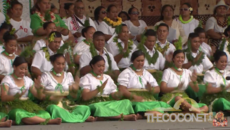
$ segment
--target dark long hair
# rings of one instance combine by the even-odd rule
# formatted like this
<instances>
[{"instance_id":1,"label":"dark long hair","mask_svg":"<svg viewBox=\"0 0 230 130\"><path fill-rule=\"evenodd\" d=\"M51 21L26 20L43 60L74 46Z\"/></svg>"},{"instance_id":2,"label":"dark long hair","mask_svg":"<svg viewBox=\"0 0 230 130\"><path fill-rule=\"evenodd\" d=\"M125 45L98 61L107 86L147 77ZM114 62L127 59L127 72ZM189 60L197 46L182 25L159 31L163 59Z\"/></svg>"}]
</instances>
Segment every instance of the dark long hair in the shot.
<instances>
[{"instance_id":1,"label":"dark long hair","mask_svg":"<svg viewBox=\"0 0 230 130\"><path fill-rule=\"evenodd\" d=\"M95 9L94 14L94 18L98 25L99 25L99 22L98 22L100 11L104 8L105 10L105 7L101 6L99 6Z\"/></svg>"}]
</instances>

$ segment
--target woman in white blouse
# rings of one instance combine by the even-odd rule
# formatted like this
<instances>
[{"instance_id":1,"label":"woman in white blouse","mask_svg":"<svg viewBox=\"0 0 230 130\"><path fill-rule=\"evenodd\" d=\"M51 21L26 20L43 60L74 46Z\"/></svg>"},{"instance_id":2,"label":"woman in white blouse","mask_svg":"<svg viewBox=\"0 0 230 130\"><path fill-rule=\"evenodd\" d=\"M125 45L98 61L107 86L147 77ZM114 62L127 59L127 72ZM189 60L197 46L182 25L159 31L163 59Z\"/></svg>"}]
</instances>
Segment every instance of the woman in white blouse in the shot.
<instances>
[{"instance_id":1,"label":"woman in white blouse","mask_svg":"<svg viewBox=\"0 0 230 130\"><path fill-rule=\"evenodd\" d=\"M192 16L193 10L192 6L188 3L183 3L183 4L180 9L180 14L178 18L176 18L176 22L177 20L180 24L181 23L182 26L187 37L189 36L189 34L194 32L194 29L198 27L199 25L199 21L197 20Z\"/></svg>"},{"instance_id":2,"label":"woman in white blouse","mask_svg":"<svg viewBox=\"0 0 230 130\"><path fill-rule=\"evenodd\" d=\"M161 92L164 93L162 97L161 98L162 101L166 102L172 106L172 107L176 104L178 104L178 106L174 106L179 108L183 111L199 113L208 111L208 107L204 104L198 103L198 105L195 101L188 97L188 95L184 92L190 85L193 90L193 91L197 92L199 91L199 87L197 81L197 76L195 71L191 72L191 71L186 69L182 69L182 65L183 65L185 59L185 55L183 51L182 50L178 50L174 52L172 60L173 64L173 67L166 69L163 74L162 81L160 86L161 88Z\"/></svg>"},{"instance_id":3,"label":"woman in white blouse","mask_svg":"<svg viewBox=\"0 0 230 130\"><path fill-rule=\"evenodd\" d=\"M208 104L206 105L211 105L210 107L210 111L217 112L222 111L226 111L230 112L230 104L229 100L230 98L228 95L230 94L224 92L229 91L230 85L230 72L226 70L225 69L227 65L227 56L225 52L221 51L218 50L214 55L215 68L214 68L211 70L206 72L204 78L204 82L205 82L207 86L206 91L207 94L202 97L204 98L200 101L202 102Z\"/></svg>"},{"instance_id":4,"label":"woman in white blouse","mask_svg":"<svg viewBox=\"0 0 230 130\"><path fill-rule=\"evenodd\" d=\"M65 23L67 23L67 20L68 18L73 16L74 14L74 4L72 3L65 3L64 6L65 11L66 15L67 16L62 19Z\"/></svg>"},{"instance_id":5,"label":"woman in white blouse","mask_svg":"<svg viewBox=\"0 0 230 130\"><path fill-rule=\"evenodd\" d=\"M41 91L39 85L40 87L39 83L34 85L34 82L29 77L25 76L26 72L27 72L28 66L24 58L20 57L17 57L13 63L14 71L12 74L5 77L4 78L1 83L2 87L1 88L1 111L8 111L6 110L10 108L10 112L8 113L9 119L13 120L17 125L23 124L34 125L42 123L47 124L60 124L62 119L58 118L54 119L50 119L50 114L47 112L42 108L33 102L29 100L28 99L29 92L35 97L39 99L41 98Z\"/></svg>"},{"instance_id":6,"label":"woman in white blouse","mask_svg":"<svg viewBox=\"0 0 230 130\"><path fill-rule=\"evenodd\" d=\"M3 37L3 38L5 42L4 46L5 48L5 49L2 53L1 51L0 58L0 81L7 75L11 74L13 72L13 68L12 64L14 60L17 56L16 54L15 56L15 54L17 47L17 39L15 35L10 34L10 32L6 32Z\"/></svg>"},{"instance_id":7,"label":"woman in white blouse","mask_svg":"<svg viewBox=\"0 0 230 130\"><path fill-rule=\"evenodd\" d=\"M101 6L99 6L95 9L94 14L94 20L95 18L94 22L97 29L98 31L98 27L103 21L106 16L106 12L107 14L105 7Z\"/></svg>"},{"instance_id":8,"label":"woman in white blouse","mask_svg":"<svg viewBox=\"0 0 230 130\"><path fill-rule=\"evenodd\" d=\"M119 119L136 121L136 115L132 113L134 113L131 102L128 100L112 101L108 101L113 99L118 100L121 98L121 94L117 92L117 87L112 79L109 75L103 74L105 67L105 61L103 57L99 55L94 57L93 58L90 63L90 65L92 69L92 71L81 78L80 85L83 89L82 95L83 103L91 104L89 106L91 110L93 116L98 117L98 120L105 119L113 119L117 120Z\"/></svg>"},{"instance_id":9,"label":"woman in white blouse","mask_svg":"<svg viewBox=\"0 0 230 130\"><path fill-rule=\"evenodd\" d=\"M200 48L200 39L198 34L194 33L190 33L189 37L188 48L185 54L185 58L183 68L190 69L188 70L193 71L195 70L198 74L202 74L204 72L212 68L213 66L213 65L206 55L206 54L201 51Z\"/></svg>"},{"instance_id":10,"label":"woman in white blouse","mask_svg":"<svg viewBox=\"0 0 230 130\"><path fill-rule=\"evenodd\" d=\"M161 23L165 23L170 27L169 30L169 34L167 39L170 43L174 43L175 41L179 40L179 37L183 38L182 39L182 44L184 45L187 41L187 37L182 26L179 22L174 19L173 20L174 11L173 7L170 5L164 5L162 8L161 13L161 17L160 21L155 24L155 28Z\"/></svg>"},{"instance_id":11,"label":"woman in white blouse","mask_svg":"<svg viewBox=\"0 0 230 130\"><path fill-rule=\"evenodd\" d=\"M137 113L138 119L140 119L144 117L144 113L147 112L147 113L160 114L164 112L163 108L170 108L170 106L166 103L157 101L156 98L158 98L158 94L160 91L159 85L155 79L148 71L143 68L144 67L144 63L145 57L143 52L139 50L134 52L133 53L131 59L132 65L123 71L122 71L118 77L119 90L123 95L124 97L133 101L133 105L135 113Z\"/></svg>"},{"instance_id":12,"label":"woman in white blouse","mask_svg":"<svg viewBox=\"0 0 230 130\"><path fill-rule=\"evenodd\" d=\"M49 103L51 104L46 104L46 110L51 114L51 118L54 119L58 117L62 118L62 122L69 123L73 123L89 121L94 121L94 117L90 116L90 110L88 106L85 106L81 105L73 108L73 109L71 114L70 112L65 110L65 109L70 109L64 106L64 109L56 105L56 104L51 101L58 101L57 100L55 93L57 92L61 94L63 94L68 93L65 95L60 95L61 99L68 95L69 95L70 98L74 100L78 97L77 93L78 89L78 85L75 82L71 73L70 72L66 72L64 71L65 65L65 57L61 54L56 54L52 56L51 55L50 60L53 66L52 70L48 72L43 73L39 82L43 88L45 92L55 92L50 94L47 98L47 94L42 94L42 100L47 100L52 102ZM78 82L80 81L75 81Z\"/></svg>"},{"instance_id":13,"label":"woman in white blouse","mask_svg":"<svg viewBox=\"0 0 230 130\"><path fill-rule=\"evenodd\" d=\"M85 39L81 42L76 44L73 50L73 53L75 57L75 63L78 64L79 64L79 62L80 58L84 51L87 51L90 47L90 45L93 41L93 35L95 32L96 31L94 27L92 26L87 26L89 27L85 27L82 31L82 35Z\"/></svg>"},{"instance_id":14,"label":"woman in white blouse","mask_svg":"<svg viewBox=\"0 0 230 130\"><path fill-rule=\"evenodd\" d=\"M141 35L145 30L147 26L145 22L143 20L139 20L139 12L137 8L133 7L129 9L128 12L130 18L131 19L124 22L127 25L132 36L134 36L133 41L134 39L135 44L138 45L138 41L142 40L141 39Z\"/></svg>"},{"instance_id":15,"label":"woman in white blouse","mask_svg":"<svg viewBox=\"0 0 230 130\"><path fill-rule=\"evenodd\" d=\"M56 31L57 31L57 27L56 27L55 23L51 22L47 22L43 24L43 28L46 32L46 37L43 39L37 40L33 48L33 51L34 49L37 53L39 51L44 47L48 46L49 40L48 42L48 38L51 32ZM61 44L60 46L64 45L63 39L62 41L61 39Z\"/></svg>"},{"instance_id":16,"label":"woman in white blouse","mask_svg":"<svg viewBox=\"0 0 230 130\"><path fill-rule=\"evenodd\" d=\"M214 11L213 17L210 17L207 21L205 27L205 31L206 31L208 36L211 40L211 42L210 43L215 45L218 46L221 42L222 38L226 37L223 35L224 31L227 27L228 23L227 13L229 8L228 4L227 6L224 0L220 0L217 4L218 5L214 6L213 13Z\"/></svg>"}]
</instances>

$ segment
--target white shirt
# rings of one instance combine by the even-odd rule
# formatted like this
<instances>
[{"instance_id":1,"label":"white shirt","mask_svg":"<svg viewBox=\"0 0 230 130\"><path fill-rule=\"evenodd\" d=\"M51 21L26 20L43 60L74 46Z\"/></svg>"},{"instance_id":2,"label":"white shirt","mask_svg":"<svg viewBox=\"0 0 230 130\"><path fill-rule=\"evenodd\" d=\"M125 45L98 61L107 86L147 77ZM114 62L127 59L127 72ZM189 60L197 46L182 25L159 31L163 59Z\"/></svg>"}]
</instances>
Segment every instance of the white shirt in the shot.
<instances>
[{"instance_id":1,"label":"white shirt","mask_svg":"<svg viewBox=\"0 0 230 130\"><path fill-rule=\"evenodd\" d=\"M18 86L16 85L14 80L12 76L10 75L6 76L5 76L2 81L1 84L7 85L9 88L8 92L9 92L8 94L13 96L14 95L18 94L16 93L21 93L25 91L26 90L27 90L23 96L21 97L28 97L28 92L30 88L31 87L32 87L34 83L32 79L26 76L23 77L24 83L24 89L22 88L23 86ZM20 90L23 89L22 91Z\"/></svg>"},{"instance_id":2,"label":"white shirt","mask_svg":"<svg viewBox=\"0 0 230 130\"><path fill-rule=\"evenodd\" d=\"M193 20L192 20L188 23L187 24L183 24L179 19L180 18L176 18L176 22L177 20L180 24L181 23L182 26L187 37L188 35L189 37L189 34L194 32L195 28L197 28L199 24L199 21L197 19L193 18Z\"/></svg>"},{"instance_id":3,"label":"white shirt","mask_svg":"<svg viewBox=\"0 0 230 130\"><path fill-rule=\"evenodd\" d=\"M211 48L207 43L203 42L200 46L201 51L204 53L209 57L211 56L210 52L212 52L212 49Z\"/></svg>"},{"instance_id":4,"label":"white shirt","mask_svg":"<svg viewBox=\"0 0 230 130\"><path fill-rule=\"evenodd\" d=\"M152 49L154 50L150 50L145 46L144 46L146 50L151 57L153 57L153 56L156 52L157 51L159 56L158 57L155 64L149 64L148 60L145 58L144 68L147 69L148 69L163 70L165 66L165 59L161 53L159 51L155 50L155 48Z\"/></svg>"},{"instance_id":5,"label":"white shirt","mask_svg":"<svg viewBox=\"0 0 230 130\"><path fill-rule=\"evenodd\" d=\"M94 19L94 23L96 27L96 29L97 31L99 26L102 22L97 21L99 22L97 23ZM99 23L99 24L98 25L98 23Z\"/></svg>"},{"instance_id":6,"label":"white shirt","mask_svg":"<svg viewBox=\"0 0 230 130\"><path fill-rule=\"evenodd\" d=\"M81 33L83 28L85 27L82 25L76 20L79 26L79 28L76 28L74 25L72 17L71 17L67 18L66 26L67 24L68 28L71 32L73 34L77 32ZM97 29L92 19L90 17L89 20L90 26L93 26L95 29L96 31ZM83 19L78 18L84 25L86 18L86 17L87 16L83 16ZM84 39L86 39L82 36L78 38L77 39L78 44L80 42Z\"/></svg>"},{"instance_id":7,"label":"white shirt","mask_svg":"<svg viewBox=\"0 0 230 130\"><path fill-rule=\"evenodd\" d=\"M12 19L10 19L10 22L13 27L14 29L15 27L17 37L19 38L17 39L21 38L31 35L33 35L32 30L30 27L30 22L28 21L23 20L23 19L20 21L19 22Z\"/></svg>"},{"instance_id":8,"label":"white shirt","mask_svg":"<svg viewBox=\"0 0 230 130\"><path fill-rule=\"evenodd\" d=\"M226 70L230 71L230 53L228 52L228 48L227 47L229 43L227 39L224 46L224 50L222 50L226 53L227 57L227 63ZM220 46L221 46L221 45L220 44Z\"/></svg>"},{"instance_id":9,"label":"white shirt","mask_svg":"<svg viewBox=\"0 0 230 130\"><path fill-rule=\"evenodd\" d=\"M179 86L178 85L181 83L184 83L182 89L182 90L186 90L188 86L190 81L191 81L190 78L190 77L192 74L193 73L189 70L185 69L183 69L183 71L182 75L178 75L175 71L170 68L169 68L165 70L164 69L163 78L162 76L162 81L166 83L167 85L167 87L175 88Z\"/></svg>"},{"instance_id":10,"label":"white shirt","mask_svg":"<svg viewBox=\"0 0 230 130\"><path fill-rule=\"evenodd\" d=\"M213 67L213 65L206 55L204 53L204 57L201 64L199 65L195 65L190 67L189 70L191 71L196 70L197 73L200 74L204 71L206 71ZM199 49L197 52L197 53L192 52L192 56L195 58L199 53ZM185 52L185 57L184 64L188 63L190 61L188 61L186 53Z\"/></svg>"},{"instance_id":11,"label":"white shirt","mask_svg":"<svg viewBox=\"0 0 230 130\"><path fill-rule=\"evenodd\" d=\"M53 67L50 61L47 60L45 56L45 52L43 50L39 50L39 51L35 53L35 55L33 59L32 65L30 66L38 68L41 72L44 72L51 71L51 70ZM51 56L55 54L48 46L47 49L48 47L48 51L50 55Z\"/></svg>"},{"instance_id":12,"label":"white shirt","mask_svg":"<svg viewBox=\"0 0 230 130\"><path fill-rule=\"evenodd\" d=\"M102 22L98 25L98 31L100 31L107 35L112 35L116 34L115 30L116 29L110 26L105 22L104 21Z\"/></svg>"},{"instance_id":13,"label":"white shirt","mask_svg":"<svg viewBox=\"0 0 230 130\"><path fill-rule=\"evenodd\" d=\"M126 68L130 66L131 62L130 60L133 52L135 51L136 47L137 46L133 44L128 57L124 58L122 58L118 64L117 64L119 68ZM107 48L108 51L115 57L116 55L120 54L119 47L118 49L117 43L116 43L112 41L113 42L108 43ZM118 43L121 43L122 48L124 48L124 44L118 37Z\"/></svg>"},{"instance_id":14,"label":"white shirt","mask_svg":"<svg viewBox=\"0 0 230 130\"><path fill-rule=\"evenodd\" d=\"M58 88L56 89L58 83L57 81L50 72L47 72L43 73L41 77L41 81L45 88L45 90L50 91L60 91L60 88ZM74 84L74 80L72 74L69 72L64 72L64 77L61 83L60 83L63 87L63 89L61 90L65 91L69 91L69 87L73 82Z\"/></svg>"},{"instance_id":15,"label":"white shirt","mask_svg":"<svg viewBox=\"0 0 230 130\"><path fill-rule=\"evenodd\" d=\"M143 73L143 75L137 75L133 69L129 67L128 68L121 72L118 77L118 80L117 80L119 84L120 85L124 86L128 88L142 89L146 89L146 86L148 82L149 82L149 83L152 87L156 87L159 86L157 82L153 76L147 71L144 68ZM141 77L141 81L140 83L140 79Z\"/></svg>"},{"instance_id":16,"label":"white shirt","mask_svg":"<svg viewBox=\"0 0 230 130\"><path fill-rule=\"evenodd\" d=\"M223 75L218 74L215 69L214 69L207 71L204 76L204 83L208 83L212 84L213 87L218 88L222 86L220 85L225 85L223 78L224 78L226 82L226 86L230 84L230 80L226 80L226 77L230 76L230 72L226 70L224 71Z\"/></svg>"},{"instance_id":17,"label":"white shirt","mask_svg":"<svg viewBox=\"0 0 230 130\"><path fill-rule=\"evenodd\" d=\"M159 44L161 48L163 48L168 44L169 44L169 48L166 50L164 54L161 55L168 55L171 51L172 53L176 50L175 46L166 40L166 42L164 44L160 43L160 41L158 39L155 45L156 48L156 44Z\"/></svg>"},{"instance_id":18,"label":"white shirt","mask_svg":"<svg viewBox=\"0 0 230 130\"><path fill-rule=\"evenodd\" d=\"M3 45L0 45L0 53L1 53L5 50Z\"/></svg>"},{"instance_id":19,"label":"white shirt","mask_svg":"<svg viewBox=\"0 0 230 130\"><path fill-rule=\"evenodd\" d=\"M85 52L86 51L91 47L88 45L83 41L81 42L76 44L73 50L73 54L76 55L77 54L78 55L82 55L84 51Z\"/></svg>"},{"instance_id":20,"label":"white shirt","mask_svg":"<svg viewBox=\"0 0 230 130\"><path fill-rule=\"evenodd\" d=\"M137 26L136 26L129 20L125 21L124 24L126 24L131 34L131 35L135 36L138 35L143 34L143 31L144 33L146 26L147 28L147 23L146 25L145 21L141 20L139 20L139 24L141 25ZM138 41L134 40L136 41L134 41L136 45L138 45Z\"/></svg>"},{"instance_id":21,"label":"white shirt","mask_svg":"<svg viewBox=\"0 0 230 130\"><path fill-rule=\"evenodd\" d=\"M109 75L103 74L103 80L100 80L96 78L90 73L87 74L80 79L80 85L83 89L87 89L91 91L96 90L98 85L99 86L101 86L108 78L107 84L106 84L104 89L102 95L109 95L109 94L117 92L117 87L114 82ZM100 93L97 94L100 95Z\"/></svg>"},{"instance_id":22,"label":"white shirt","mask_svg":"<svg viewBox=\"0 0 230 130\"><path fill-rule=\"evenodd\" d=\"M216 19L214 17L210 17L206 22L205 29L205 31L207 31L211 29L212 29L216 32L219 33L217 32L223 33L227 27L226 25L226 27L222 27L218 25Z\"/></svg>"},{"instance_id":23,"label":"white shirt","mask_svg":"<svg viewBox=\"0 0 230 130\"><path fill-rule=\"evenodd\" d=\"M108 71L109 66L108 59L106 55L107 54L108 54L111 60L111 66L112 70L119 70L119 69L116 63L112 54L106 51L108 50L104 49L104 53L102 55L103 59L104 57L105 63L105 72ZM85 51L81 56L80 59L79 63L80 61L80 69L81 69L86 66L88 66L93 57L92 56L91 52L89 51L91 50L89 50ZM98 54L99 54L99 51L96 50Z\"/></svg>"},{"instance_id":24,"label":"white shirt","mask_svg":"<svg viewBox=\"0 0 230 130\"><path fill-rule=\"evenodd\" d=\"M46 47L46 43L44 39L39 39L41 40L37 40L34 46L33 50L35 50L37 52L43 48L44 47ZM60 47L64 45L64 43L65 42L61 41Z\"/></svg>"},{"instance_id":25,"label":"white shirt","mask_svg":"<svg viewBox=\"0 0 230 130\"><path fill-rule=\"evenodd\" d=\"M0 54L0 74L3 75L8 75L12 73L13 73L13 68L12 63L13 65L14 60L17 56L16 54L14 59L10 59L5 56L2 54Z\"/></svg>"}]
</instances>

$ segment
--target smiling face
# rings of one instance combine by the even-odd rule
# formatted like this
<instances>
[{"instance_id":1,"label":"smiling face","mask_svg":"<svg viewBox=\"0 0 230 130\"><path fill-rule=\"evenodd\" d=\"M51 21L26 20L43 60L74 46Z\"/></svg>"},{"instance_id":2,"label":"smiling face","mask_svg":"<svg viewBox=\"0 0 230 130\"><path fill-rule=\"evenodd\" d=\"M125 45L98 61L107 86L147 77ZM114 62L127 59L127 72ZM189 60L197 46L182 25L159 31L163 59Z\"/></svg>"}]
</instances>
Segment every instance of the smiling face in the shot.
<instances>
[{"instance_id":1,"label":"smiling face","mask_svg":"<svg viewBox=\"0 0 230 130\"><path fill-rule=\"evenodd\" d=\"M199 48L201 43L200 40L200 38L198 37L194 37L196 38L191 39L191 48L193 51L194 52L198 51Z\"/></svg>"},{"instance_id":2,"label":"smiling face","mask_svg":"<svg viewBox=\"0 0 230 130\"><path fill-rule=\"evenodd\" d=\"M141 55L137 57L133 62L134 67L137 69L142 69L144 65L145 58L144 55Z\"/></svg>"},{"instance_id":3,"label":"smiling face","mask_svg":"<svg viewBox=\"0 0 230 130\"><path fill-rule=\"evenodd\" d=\"M222 16L222 17L227 15L227 8L224 6L218 6L216 9L216 13L218 16Z\"/></svg>"},{"instance_id":4,"label":"smiling face","mask_svg":"<svg viewBox=\"0 0 230 130\"><path fill-rule=\"evenodd\" d=\"M126 41L126 43L129 39L129 31L127 26L122 26L122 30L121 31L118 35L119 39L123 40L121 41Z\"/></svg>"},{"instance_id":5,"label":"smiling face","mask_svg":"<svg viewBox=\"0 0 230 130\"><path fill-rule=\"evenodd\" d=\"M178 53L172 60L176 67L181 68L182 68L182 66L184 62L185 57L184 53L180 52L182 53Z\"/></svg>"},{"instance_id":6,"label":"smiling face","mask_svg":"<svg viewBox=\"0 0 230 130\"><path fill-rule=\"evenodd\" d=\"M95 48L99 51L103 50L103 49L105 46L105 37L103 36L97 36L97 37L93 39L93 41Z\"/></svg>"},{"instance_id":7,"label":"smiling face","mask_svg":"<svg viewBox=\"0 0 230 130\"><path fill-rule=\"evenodd\" d=\"M152 50L153 49L156 42L156 37L154 36L147 36L147 38L144 45L150 50Z\"/></svg>"},{"instance_id":8,"label":"smiling face","mask_svg":"<svg viewBox=\"0 0 230 130\"><path fill-rule=\"evenodd\" d=\"M221 70L224 70L226 68L227 64L227 56L224 55L223 57L222 55L216 63L216 67Z\"/></svg>"},{"instance_id":9,"label":"smiling face","mask_svg":"<svg viewBox=\"0 0 230 130\"><path fill-rule=\"evenodd\" d=\"M10 54L16 53L15 52L17 48L17 40L10 40L6 43L5 44L5 51Z\"/></svg>"},{"instance_id":10,"label":"smiling face","mask_svg":"<svg viewBox=\"0 0 230 130\"><path fill-rule=\"evenodd\" d=\"M105 61L103 60L101 60L99 61L93 65L92 66L93 72L97 74L98 75L100 75L104 73L105 67Z\"/></svg>"},{"instance_id":11,"label":"smiling face","mask_svg":"<svg viewBox=\"0 0 230 130\"><path fill-rule=\"evenodd\" d=\"M60 57L56 59L52 64L55 72L58 73L62 73L64 71L65 65L65 61L64 57Z\"/></svg>"},{"instance_id":12,"label":"smiling face","mask_svg":"<svg viewBox=\"0 0 230 130\"><path fill-rule=\"evenodd\" d=\"M14 72L17 77L24 77L28 70L28 66L27 63L24 63L16 67L15 65L14 68Z\"/></svg>"}]
</instances>

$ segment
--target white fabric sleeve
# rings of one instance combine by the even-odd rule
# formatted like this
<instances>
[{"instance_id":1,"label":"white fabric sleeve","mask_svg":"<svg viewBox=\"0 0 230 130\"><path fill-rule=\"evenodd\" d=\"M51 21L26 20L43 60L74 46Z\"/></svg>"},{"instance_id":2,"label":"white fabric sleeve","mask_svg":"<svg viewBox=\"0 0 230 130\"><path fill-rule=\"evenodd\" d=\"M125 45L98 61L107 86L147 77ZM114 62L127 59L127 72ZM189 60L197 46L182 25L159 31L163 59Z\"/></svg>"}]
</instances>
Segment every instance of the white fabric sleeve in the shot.
<instances>
[{"instance_id":1,"label":"white fabric sleeve","mask_svg":"<svg viewBox=\"0 0 230 130\"><path fill-rule=\"evenodd\" d=\"M90 24L91 27L92 25L97 32L97 28L94 22L91 18L89 18Z\"/></svg>"},{"instance_id":2,"label":"white fabric sleeve","mask_svg":"<svg viewBox=\"0 0 230 130\"><path fill-rule=\"evenodd\" d=\"M207 83L212 84L213 87L219 87L217 85L217 81L215 80L218 80L214 77L213 76L211 72L212 71L207 71L204 76L204 83Z\"/></svg>"},{"instance_id":3,"label":"white fabric sleeve","mask_svg":"<svg viewBox=\"0 0 230 130\"><path fill-rule=\"evenodd\" d=\"M205 56L202 62L202 63L204 67L204 71L206 71L213 67L213 65L206 55Z\"/></svg>"},{"instance_id":4,"label":"white fabric sleeve","mask_svg":"<svg viewBox=\"0 0 230 130\"><path fill-rule=\"evenodd\" d=\"M12 86L12 82L9 76L6 76L2 79L1 84L2 85L3 85L3 84L8 86L10 88ZM4 86L0 86L2 87Z\"/></svg>"},{"instance_id":5,"label":"white fabric sleeve","mask_svg":"<svg viewBox=\"0 0 230 130\"><path fill-rule=\"evenodd\" d=\"M68 84L70 84L74 82L74 79L72 73L68 72L67 71L67 76Z\"/></svg>"},{"instance_id":6,"label":"white fabric sleeve","mask_svg":"<svg viewBox=\"0 0 230 130\"><path fill-rule=\"evenodd\" d=\"M105 34L109 35L109 29L107 25L105 24L107 23L101 22L98 27L98 31L100 31L104 33Z\"/></svg>"},{"instance_id":7,"label":"white fabric sleeve","mask_svg":"<svg viewBox=\"0 0 230 130\"><path fill-rule=\"evenodd\" d=\"M81 55L79 62L80 64L80 69L85 68L83 67L88 66L91 60L91 59L87 54L88 52L84 53Z\"/></svg>"},{"instance_id":8,"label":"white fabric sleeve","mask_svg":"<svg viewBox=\"0 0 230 130\"><path fill-rule=\"evenodd\" d=\"M128 71L127 70L123 70L125 71L122 71L119 75L117 80L119 85L121 85L127 87L129 83L130 77L130 75Z\"/></svg>"},{"instance_id":9,"label":"white fabric sleeve","mask_svg":"<svg viewBox=\"0 0 230 130\"><path fill-rule=\"evenodd\" d=\"M162 78L162 82L163 81L166 83L168 83L170 72L170 71L171 70L168 69L164 70Z\"/></svg>"},{"instance_id":10,"label":"white fabric sleeve","mask_svg":"<svg viewBox=\"0 0 230 130\"><path fill-rule=\"evenodd\" d=\"M111 89L111 93L113 93L117 92L117 87L113 80L112 80L110 76L109 77L109 81L110 83L109 84Z\"/></svg>"},{"instance_id":11,"label":"white fabric sleeve","mask_svg":"<svg viewBox=\"0 0 230 130\"><path fill-rule=\"evenodd\" d=\"M158 51L159 56L159 60L160 60L159 66L160 70L163 70L164 69L166 60L165 59L161 53L159 52ZM157 51L157 50L156 49L156 51Z\"/></svg>"},{"instance_id":12,"label":"white fabric sleeve","mask_svg":"<svg viewBox=\"0 0 230 130\"><path fill-rule=\"evenodd\" d=\"M182 44L184 45L187 41L188 39L187 35L186 35L184 30L181 24L178 22L178 27L180 34L179 36L181 36L182 40ZM179 38L180 37L178 37L178 38Z\"/></svg>"},{"instance_id":13,"label":"white fabric sleeve","mask_svg":"<svg viewBox=\"0 0 230 130\"><path fill-rule=\"evenodd\" d=\"M182 64L187 64L189 62L187 58L187 54L185 52L185 56L184 63Z\"/></svg>"},{"instance_id":14,"label":"white fabric sleeve","mask_svg":"<svg viewBox=\"0 0 230 130\"><path fill-rule=\"evenodd\" d=\"M112 66L112 70L119 70L119 69L115 60L114 59L113 55L111 54L109 54L111 61Z\"/></svg>"},{"instance_id":15,"label":"white fabric sleeve","mask_svg":"<svg viewBox=\"0 0 230 130\"><path fill-rule=\"evenodd\" d=\"M40 40L37 40L33 48L33 50L37 51L36 52L42 49L41 48L39 45L41 44L39 44Z\"/></svg>"},{"instance_id":16,"label":"white fabric sleeve","mask_svg":"<svg viewBox=\"0 0 230 130\"><path fill-rule=\"evenodd\" d=\"M38 68L40 71L40 67L41 68L44 61L43 62L44 57L43 56L40 52L40 50L38 53L37 51L35 55L31 66L34 67Z\"/></svg>"},{"instance_id":17,"label":"white fabric sleeve","mask_svg":"<svg viewBox=\"0 0 230 130\"><path fill-rule=\"evenodd\" d=\"M49 78L47 73L45 72L46 73L42 73L41 80L41 82L44 87L48 86L49 82Z\"/></svg>"},{"instance_id":18,"label":"white fabric sleeve","mask_svg":"<svg viewBox=\"0 0 230 130\"><path fill-rule=\"evenodd\" d=\"M33 87L34 83L32 79L28 77L26 77L26 82L27 82L29 86L28 85L29 89L31 87Z\"/></svg>"},{"instance_id":19,"label":"white fabric sleeve","mask_svg":"<svg viewBox=\"0 0 230 130\"><path fill-rule=\"evenodd\" d=\"M152 75L152 73L151 75L148 71L147 74L148 78L149 76L149 81L148 81L152 87L155 87L159 86L156 80Z\"/></svg>"},{"instance_id":20,"label":"white fabric sleeve","mask_svg":"<svg viewBox=\"0 0 230 130\"><path fill-rule=\"evenodd\" d=\"M87 89L91 90L91 84L88 76L86 75L80 79L80 87L83 89Z\"/></svg>"},{"instance_id":21,"label":"white fabric sleeve","mask_svg":"<svg viewBox=\"0 0 230 130\"><path fill-rule=\"evenodd\" d=\"M213 29L214 29L214 27L216 23L216 22L212 16L211 18L210 18L206 21L205 30L206 31Z\"/></svg>"}]
</instances>

